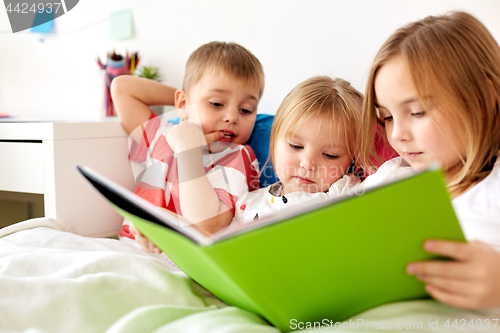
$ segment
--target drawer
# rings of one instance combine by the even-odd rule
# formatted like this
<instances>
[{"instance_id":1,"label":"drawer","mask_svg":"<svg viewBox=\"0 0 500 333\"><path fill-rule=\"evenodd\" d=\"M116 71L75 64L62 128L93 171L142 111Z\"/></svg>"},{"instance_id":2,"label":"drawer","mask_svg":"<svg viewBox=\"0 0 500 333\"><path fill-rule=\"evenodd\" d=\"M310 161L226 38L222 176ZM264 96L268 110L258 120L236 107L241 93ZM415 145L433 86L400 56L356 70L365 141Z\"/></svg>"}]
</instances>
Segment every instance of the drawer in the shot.
<instances>
[{"instance_id":1,"label":"drawer","mask_svg":"<svg viewBox=\"0 0 500 333\"><path fill-rule=\"evenodd\" d=\"M36 193L44 194L43 169L43 147L42 142L6 142L4 141L0 143L0 161L1 165L0 180L0 190L5 191Z\"/></svg>"}]
</instances>

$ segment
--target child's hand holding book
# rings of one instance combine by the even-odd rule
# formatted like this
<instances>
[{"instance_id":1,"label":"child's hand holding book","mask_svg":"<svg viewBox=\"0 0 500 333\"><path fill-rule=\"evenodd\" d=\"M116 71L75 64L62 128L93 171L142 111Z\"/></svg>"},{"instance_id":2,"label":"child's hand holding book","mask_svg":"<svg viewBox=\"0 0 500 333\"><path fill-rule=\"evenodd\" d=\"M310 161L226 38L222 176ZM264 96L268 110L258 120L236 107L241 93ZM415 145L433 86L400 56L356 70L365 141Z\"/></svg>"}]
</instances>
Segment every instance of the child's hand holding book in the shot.
<instances>
[{"instance_id":1,"label":"child's hand holding book","mask_svg":"<svg viewBox=\"0 0 500 333\"><path fill-rule=\"evenodd\" d=\"M162 252L154 243L147 238L132 224L130 224L129 228L130 232L134 235L136 241L140 246L143 251L148 252L154 253L161 254Z\"/></svg>"},{"instance_id":2,"label":"child's hand holding book","mask_svg":"<svg viewBox=\"0 0 500 333\"><path fill-rule=\"evenodd\" d=\"M474 309L482 309L500 306L500 265L500 253L484 243L477 241L472 241L467 243L447 241L431 240L424 244L425 250L431 253L455 259L454 261L440 261L436 260L411 263L407 268L408 273L416 275L418 279L426 284L426 290L436 299L442 302L456 307Z\"/></svg>"},{"instance_id":3,"label":"child's hand holding book","mask_svg":"<svg viewBox=\"0 0 500 333\"><path fill-rule=\"evenodd\" d=\"M131 223L129 227L130 232L134 235L136 241L140 246L143 251L148 252L154 253L161 254L162 252L155 244L146 237ZM183 220L181 219L183 218L176 214L165 208L161 207L156 207L160 210L175 217L176 219ZM209 236L209 234L205 234L205 236ZM186 221L183 222L186 223Z\"/></svg>"}]
</instances>

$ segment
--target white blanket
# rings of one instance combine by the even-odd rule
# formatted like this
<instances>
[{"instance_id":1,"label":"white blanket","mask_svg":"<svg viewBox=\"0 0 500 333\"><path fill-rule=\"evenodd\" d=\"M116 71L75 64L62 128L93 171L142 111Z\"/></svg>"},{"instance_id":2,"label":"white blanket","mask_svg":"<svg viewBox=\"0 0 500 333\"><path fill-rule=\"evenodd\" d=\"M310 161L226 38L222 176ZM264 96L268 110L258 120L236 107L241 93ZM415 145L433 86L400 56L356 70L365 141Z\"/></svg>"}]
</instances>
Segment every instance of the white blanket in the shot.
<instances>
[{"instance_id":1,"label":"white blanket","mask_svg":"<svg viewBox=\"0 0 500 333\"><path fill-rule=\"evenodd\" d=\"M57 332L106 332L110 333L161 332L279 332L257 316L241 309L229 307L183 274L171 272L171 266L156 257L145 253L127 244L111 239L97 239L73 235L71 225L52 219L33 219L0 230L0 307L0 332L48 333ZM494 310L478 312L455 309L431 300L388 304L360 314L347 321L342 329L336 331L351 331L356 327L358 332L366 331L370 321L374 330L380 326L396 328L421 323L421 327L415 326L410 330L422 332L449 332L456 329L452 326L455 318L459 329L462 318L469 324L471 319L482 322L484 328L487 319L491 320L500 318L500 310ZM490 331L500 330L500 323L494 330L492 321ZM438 329L428 327L438 321ZM444 327L446 320L450 320L448 328ZM467 331L477 331L465 325Z\"/></svg>"},{"instance_id":2,"label":"white blanket","mask_svg":"<svg viewBox=\"0 0 500 333\"><path fill-rule=\"evenodd\" d=\"M51 219L37 219L23 222L1 230L0 247L0 328L17 331L22 331L30 327L35 327L48 332L103 332L124 315L140 307L151 305L166 305L206 310L223 307L223 303L185 275L169 272L170 266L153 255L149 255L127 244L111 239L102 239L83 237L63 230L71 231L71 227L59 221Z\"/></svg>"}]
</instances>

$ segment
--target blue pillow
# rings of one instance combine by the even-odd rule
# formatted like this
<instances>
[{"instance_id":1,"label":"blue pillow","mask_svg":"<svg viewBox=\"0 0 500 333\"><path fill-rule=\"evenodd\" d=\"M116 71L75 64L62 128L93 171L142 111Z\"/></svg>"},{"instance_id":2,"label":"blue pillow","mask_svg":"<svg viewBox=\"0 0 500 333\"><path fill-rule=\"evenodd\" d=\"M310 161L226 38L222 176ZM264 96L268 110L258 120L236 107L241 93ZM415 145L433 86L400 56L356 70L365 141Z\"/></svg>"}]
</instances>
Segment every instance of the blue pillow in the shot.
<instances>
[{"instance_id":1,"label":"blue pillow","mask_svg":"<svg viewBox=\"0 0 500 333\"><path fill-rule=\"evenodd\" d=\"M257 116L255 125L250 138L246 143L251 146L255 153L259 163L259 167L261 171L260 178L260 187L263 188L275 183L278 179L274 171L271 161L265 164L269 157L269 147L271 128L274 117L273 115L259 114ZM266 165L264 169L264 164Z\"/></svg>"},{"instance_id":2,"label":"blue pillow","mask_svg":"<svg viewBox=\"0 0 500 333\"><path fill-rule=\"evenodd\" d=\"M260 178L259 177L261 189L278 181L278 179L275 174L271 162L269 161L264 169L263 168L269 156L269 147L271 128L274 117L274 115L258 114L256 118L256 123L247 144L251 146L254 151L259 163L259 167L261 171ZM174 124L179 124L179 118L169 119L168 121Z\"/></svg>"}]
</instances>

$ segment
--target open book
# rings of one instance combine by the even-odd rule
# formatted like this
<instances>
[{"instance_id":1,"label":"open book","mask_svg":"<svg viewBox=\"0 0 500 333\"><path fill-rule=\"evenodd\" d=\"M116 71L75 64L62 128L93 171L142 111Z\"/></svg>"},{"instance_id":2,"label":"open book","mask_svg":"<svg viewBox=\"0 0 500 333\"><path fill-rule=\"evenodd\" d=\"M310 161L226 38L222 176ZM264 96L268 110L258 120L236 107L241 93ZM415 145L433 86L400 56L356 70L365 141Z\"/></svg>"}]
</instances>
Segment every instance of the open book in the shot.
<instances>
[{"instance_id":1,"label":"open book","mask_svg":"<svg viewBox=\"0 0 500 333\"><path fill-rule=\"evenodd\" d=\"M436 257L423 251L422 244L426 239L433 238L465 241L453 210L441 171L432 170L368 191L362 195L355 195L308 204L242 226L228 233L222 232L208 238L190 226L183 226L182 220L162 210L87 167L77 168L111 203L119 213L129 220L187 274L225 302L258 314L283 331L290 331L299 322L336 322L373 307L390 302L427 297L423 283L405 273L405 267L409 262Z\"/></svg>"}]
</instances>

